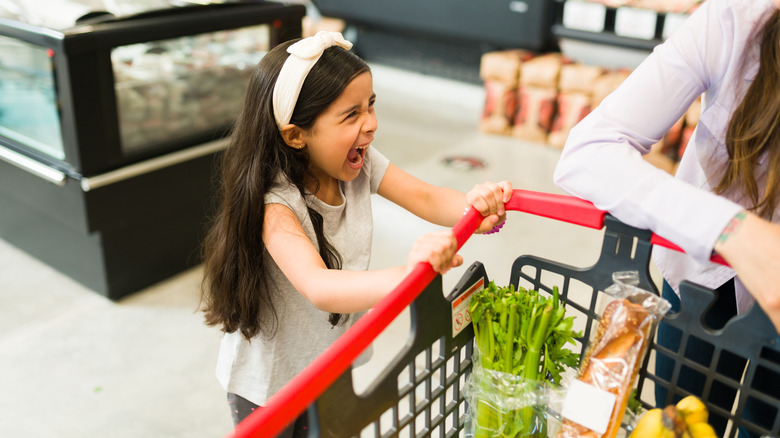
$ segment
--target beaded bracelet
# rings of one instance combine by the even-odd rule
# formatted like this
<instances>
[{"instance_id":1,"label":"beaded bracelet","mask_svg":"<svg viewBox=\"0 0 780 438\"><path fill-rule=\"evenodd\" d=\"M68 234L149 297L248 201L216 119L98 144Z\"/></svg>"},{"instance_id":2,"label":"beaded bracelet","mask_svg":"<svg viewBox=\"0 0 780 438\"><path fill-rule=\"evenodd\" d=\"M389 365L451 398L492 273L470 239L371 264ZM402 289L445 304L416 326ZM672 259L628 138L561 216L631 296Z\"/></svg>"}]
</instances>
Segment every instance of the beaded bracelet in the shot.
<instances>
[{"instance_id":1,"label":"beaded bracelet","mask_svg":"<svg viewBox=\"0 0 780 438\"><path fill-rule=\"evenodd\" d=\"M488 235L491 234L498 233L504 225L506 221L507 220L505 220L500 223L496 225L490 230L482 234Z\"/></svg>"},{"instance_id":2,"label":"beaded bracelet","mask_svg":"<svg viewBox=\"0 0 780 438\"><path fill-rule=\"evenodd\" d=\"M500 223L496 225L490 230L484 233L481 233L485 235L498 233L504 225L506 221L506 219ZM469 211L471 207L470 206L466 206L464 210L464 216Z\"/></svg>"}]
</instances>

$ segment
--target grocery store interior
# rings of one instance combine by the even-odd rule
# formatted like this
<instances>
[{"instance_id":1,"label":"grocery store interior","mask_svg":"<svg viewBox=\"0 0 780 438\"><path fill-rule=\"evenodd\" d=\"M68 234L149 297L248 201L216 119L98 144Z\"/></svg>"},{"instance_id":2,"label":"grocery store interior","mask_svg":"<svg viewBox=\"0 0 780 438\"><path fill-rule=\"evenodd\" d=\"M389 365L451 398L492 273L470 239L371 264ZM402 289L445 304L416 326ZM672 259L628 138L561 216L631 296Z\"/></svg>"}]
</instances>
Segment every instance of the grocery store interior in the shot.
<instances>
[{"instance_id":1,"label":"grocery store interior","mask_svg":"<svg viewBox=\"0 0 780 438\"><path fill-rule=\"evenodd\" d=\"M237 107L221 108L240 101L248 60L232 46L264 34L248 48L271 43L301 22L304 35L320 29L342 31L372 68L379 128L373 146L406 171L429 182L466 191L480 182L508 180L518 189L565 195L551 180L568 129L701 2L677 2L678 10L654 10L650 0L635 8L618 8L596 0L462 2L456 7L440 2L393 1L367 7L363 2L344 0L304 2L129 0L51 0L49 21L42 1L0 1L0 219L0 436L28 438L135 437L216 437L229 435L233 425L224 392L214 376L221 331L205 325L199 306L201 270L198 253L210 192L212 158L225 144L213 132L224 133ZM443 276L444 292L455 286L471 262L483 262L491 280L506 284L512 262L520 255L530 254L577 267L589 267L598 259L604 231L512 211L499 234L472 236L460 252L466 263ZM413 241L423 233L437 229L378 196L372 199L374 226L371 269L404 264ZM410 330L407 310L376 340L372 361L354 370L356 385L368 385L402 348ZM647 158L671 173L695 118L695 107ZM167 59L149 48L158 40L195 58L217 46L210 59ZM171 10L194 9L194 13L152 13L165 5ZM186 39L241 28L248 32ZM44 77L19 79L30 67ZM545 112L544 102L557 102L558 113ZM174 115L169 102L188 106ZM70 17L76 12L83 17L78 25ZM275 4L270 12L257 5ZM420 14L407 13L419 5Z\"/></svg>"}]
</instances>

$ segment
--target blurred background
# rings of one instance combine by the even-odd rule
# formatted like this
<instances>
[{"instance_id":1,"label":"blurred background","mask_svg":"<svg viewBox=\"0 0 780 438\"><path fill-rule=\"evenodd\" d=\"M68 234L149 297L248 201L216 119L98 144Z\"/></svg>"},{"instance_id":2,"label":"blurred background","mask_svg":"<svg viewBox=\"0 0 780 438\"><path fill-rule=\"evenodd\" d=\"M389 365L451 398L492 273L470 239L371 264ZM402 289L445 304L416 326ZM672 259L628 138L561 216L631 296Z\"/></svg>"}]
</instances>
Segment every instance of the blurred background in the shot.
<instances>
[{"instance_id":1,"label":"blurred background","mask_svg":"<svg viewBox=\"0 0 780 438\"><path fill-rule=\"evenodd\" d=\"M561 194L551 177L568 130L582 118L696 7L697 1L468 0L368 2L353 0L320 0L312 2L140 0L0 0L0 389L0 437L210 437L226 435L233 428L225 396L214 376L220 330L204 326L198 306L201 271L198 251L214 202L215 159L225 147L230 125L240 108L249 72L267 50L282 41L321 30L340 30L372 67L380 128L373 144L396 164L424 180L465 191L483 181L509 179L516 188ZM590 266L598 256L603 232L512 212L500 234L472 237L461 252L467 264L480 260L497 283L506 282L513 259L528 253L579 266ZM434 228L379 197L373 200L374 224L372 268L404 264L413 240ZM671 173L699 114L695 105L646 158ZM366 385L401 346L408 332L408 315L402 315L377 342L373 361L356 371L357 384ZM459 280L466 266L444 275L445 292Z\"/></svg>"}]
</instances>

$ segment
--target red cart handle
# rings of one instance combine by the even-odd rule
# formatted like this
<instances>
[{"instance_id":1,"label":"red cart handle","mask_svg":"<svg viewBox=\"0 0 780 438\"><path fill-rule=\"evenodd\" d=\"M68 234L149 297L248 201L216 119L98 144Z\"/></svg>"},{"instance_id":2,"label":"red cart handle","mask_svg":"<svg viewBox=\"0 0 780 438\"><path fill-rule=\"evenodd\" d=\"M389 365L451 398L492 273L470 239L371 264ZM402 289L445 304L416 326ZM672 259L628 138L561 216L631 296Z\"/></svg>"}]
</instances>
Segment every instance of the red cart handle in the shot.
<instances>
[{"instance_id":1,"label":"red cart handle","mask_svg":"<svg viewBox=\"0 0 780 438\"><path fill-rule=\"evenodd\" d=\"M596 208L591 202L569 196L521 190L514 190L512 197L506 205L507 210L519 211L533 214L595 229L601 229L604 225L604 218L607 212ZM668 240L653 233L650 240L652 244L668 248L680 252L685 252L682 248ZM716 263L729 266L728 262L720 255L713 253L710 260Z\"/></svg>"},{"instance_id":2,"label":"red cart handle","mask_svg":"<svg viewBox=\"0 0 780 438\"><path fill-rule=\"evenodd\" d=\"M429 263L421 262L395 289L378 303L297 376L273 396L264 408L257 410L247 417L229 436L236 438L251 437L273 437L280 433L336 380L373 341L422 291L437 275ZM524 212L596 229L603 229L606 212L598 209L590 202L569 196L514 189L511 199L506 205L507 210ZM459 250L477 229L483 218L476 208L470 208L453 228ZM680 247L654 234L651 238L651 243L680 251ZM722 257L714 255L712 261L728 265Z\"/></svg>"}]
</instances>

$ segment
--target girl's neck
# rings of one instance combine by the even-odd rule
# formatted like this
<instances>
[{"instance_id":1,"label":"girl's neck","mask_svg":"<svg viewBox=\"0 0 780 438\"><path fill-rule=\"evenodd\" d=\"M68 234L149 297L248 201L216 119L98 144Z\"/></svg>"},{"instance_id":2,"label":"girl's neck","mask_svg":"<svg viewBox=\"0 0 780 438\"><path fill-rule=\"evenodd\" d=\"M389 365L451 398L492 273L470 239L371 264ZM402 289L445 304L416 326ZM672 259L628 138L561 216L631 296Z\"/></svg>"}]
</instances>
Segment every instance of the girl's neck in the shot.
<instances>
[{"instance_id":1,"label":"girl's neck","mask_svg":"<svg viewBox=\"0 0 780 438\"><path fill-rule=\"evenodd\" d=\"M318 199L329 205L336 206L343 204L343 199L339 180L327 176L324 178L319 178L319 189L315 195Z\"/></svg>"}]
</instances>

